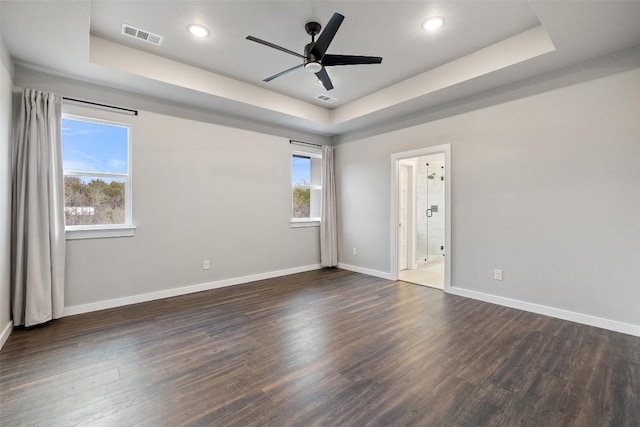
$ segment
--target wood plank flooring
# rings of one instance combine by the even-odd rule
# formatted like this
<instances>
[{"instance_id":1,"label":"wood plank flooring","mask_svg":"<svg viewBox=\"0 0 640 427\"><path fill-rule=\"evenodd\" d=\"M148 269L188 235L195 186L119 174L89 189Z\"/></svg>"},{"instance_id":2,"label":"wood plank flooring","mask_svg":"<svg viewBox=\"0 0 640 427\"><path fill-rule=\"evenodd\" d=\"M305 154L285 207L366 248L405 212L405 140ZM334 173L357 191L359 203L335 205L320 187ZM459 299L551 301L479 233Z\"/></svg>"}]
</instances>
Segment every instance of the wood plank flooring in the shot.
<instances>
[{"instance_id":1,"label":"wood plank flooring","mask_svg":"<svg viewBox=\"0 0 640 427\"><path fill-rule=\"evenodd\" d=\"M133 425L156 426L441 426L640 426L640 342L638 338L450 295L410 283L388 281L337 269L327 269L66 318L29 330L15 330L0 353L0 426Z\"/></svg>"}]
</instances>

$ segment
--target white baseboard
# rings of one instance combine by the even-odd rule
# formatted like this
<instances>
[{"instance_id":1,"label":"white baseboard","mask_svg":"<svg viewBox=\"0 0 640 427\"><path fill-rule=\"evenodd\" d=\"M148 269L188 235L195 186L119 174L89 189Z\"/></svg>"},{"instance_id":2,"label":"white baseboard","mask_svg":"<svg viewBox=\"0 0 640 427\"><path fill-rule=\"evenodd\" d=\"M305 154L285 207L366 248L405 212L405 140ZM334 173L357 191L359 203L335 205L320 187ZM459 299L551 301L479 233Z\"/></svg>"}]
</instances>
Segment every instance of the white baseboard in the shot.
<instances>
[{"instance_id":1,"label":"white baseboard","mask_svg":"<svg viewBox=\"0 0 640 427\"><path fill-rule=\"evenodd\" d=\"M5 326L2 330L2 331L0 335L0 351L6 342L10 335L13 329L13 322L10 320Z\"/></svg>"},{"instance_id":2,"label":"white baseboard","mask_svg":"<svg viewBox=\"0 0 640 427\"><path fill-rule=\"evenodd\" d=\"M456 295L526 311L596 327L640 337L640 326L584 314L556 308L498 296L452 286L445 289L445 292ZM347 270L382 278L389 280L393 280L390 273L378 271L346 264L339 263L337 267Z\"/></svg>"},{"instance_id":3,"label":"white baseboard","mask_svg":"<svg viewBox=\"0 0 640 427\"><path fill-rule=\"evenodd\" d=\"M205 283L170 289L149 293L135 295L91 303L65 307L63 312L63 316L68 316L107 309L176 296L241 284L261 280L284 276L308 271L317 270L322 268L320 264L315 264L293 268L269 272Z\"/></svg>"},{"instance_id":4,"label":"white baseboard","mask_svg":"<svg viewBox=\"0 0 640 427\"><path fill-rule=\"evenodd\" d=\"M522 310L561 319L618 332L635 336L640 336L640 326L612 320L584 314L551 307L484 293L456 287L450 287L446 292L452 294Z\"/></svg>"},{"instance_id":5,"label":"white baseboard","mask_svg":"<svg viewBox=\"0 0 640 427\"><path fill-rule=\"evenodd\" d=\"M63 316L67 316L101 310L160 299L230 286L282 276L320 269L320 264L299 267L228 279L149 293L79 305L65 307ZM640 337L640 326L598 317L556 308L527 302L466 289L457 287L449 287L445 292L456 295L552 317ZM393 280L390 273L370 269L347 264L339 263L338 268L389 280ZM4 328L0 337L0 349L8 338L13 328L11 321Z\"/></svg>"},{"instance_id":6,"label":"white baseboard","mask_svg":"<svg viewBox=\"0 0 640 427\"><path fill-rule=\"evenodd\" d=\"M351 265L342 263L338 263L338 268L368 275L378 277L389 280L392 280L391 274L386 272L379 271L361 267Z\"/></svg>"}]
</instances>

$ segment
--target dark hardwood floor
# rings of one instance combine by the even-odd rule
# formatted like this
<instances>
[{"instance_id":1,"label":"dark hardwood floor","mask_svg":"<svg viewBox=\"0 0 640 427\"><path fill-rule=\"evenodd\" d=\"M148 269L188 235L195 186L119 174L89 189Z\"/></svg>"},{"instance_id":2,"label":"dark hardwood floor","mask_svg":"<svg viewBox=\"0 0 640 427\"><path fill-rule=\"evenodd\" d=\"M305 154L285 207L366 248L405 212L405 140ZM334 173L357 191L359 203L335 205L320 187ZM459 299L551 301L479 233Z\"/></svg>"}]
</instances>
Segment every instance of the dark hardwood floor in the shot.
<instances>
[{"instance_id":1,"label":"dark hardwood floor","mask_svg":"<svg viewBox=\"0 0 640 427\"><path fill-rule=\"evenodd\" d=\"M442 293L436 290L401 282L392 282L332 268L174 298L64 318L30 330L15 330L0 353L1 426L120 425L352 426L487 426L640 426L640 338L625 335Z\"/></svg>"}]
</instances>

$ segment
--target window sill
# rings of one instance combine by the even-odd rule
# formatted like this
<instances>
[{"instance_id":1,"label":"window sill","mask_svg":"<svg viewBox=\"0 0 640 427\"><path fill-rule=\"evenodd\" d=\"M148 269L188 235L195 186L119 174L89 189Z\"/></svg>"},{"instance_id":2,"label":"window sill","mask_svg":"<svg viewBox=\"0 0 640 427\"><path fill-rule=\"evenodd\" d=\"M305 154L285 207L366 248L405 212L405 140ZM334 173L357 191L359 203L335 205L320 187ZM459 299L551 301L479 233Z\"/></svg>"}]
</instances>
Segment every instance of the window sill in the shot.
<instances>
[{"instance_id":1,"label":"window sill","mask_svg":"<svg viewBox=\"0 0 640 427\"><path fill-rule=\"evenodd\" d=\"M320 225L320 219L292 219L290 223L292 228L314 227L319 227Z\"/></svg>"},{"instance_id":2,"label":"window sill","mask_svg":"<svg viewBox=\"0 0 640 427\"><path fill-rule=\"evenodd\" d=\"M130 237L135 235L135 226L107 226L109 227L89 228L82 228L66 229L65 233L66 235L66 240L87 239L123 237Z\"/></svg>"}]
</instances>

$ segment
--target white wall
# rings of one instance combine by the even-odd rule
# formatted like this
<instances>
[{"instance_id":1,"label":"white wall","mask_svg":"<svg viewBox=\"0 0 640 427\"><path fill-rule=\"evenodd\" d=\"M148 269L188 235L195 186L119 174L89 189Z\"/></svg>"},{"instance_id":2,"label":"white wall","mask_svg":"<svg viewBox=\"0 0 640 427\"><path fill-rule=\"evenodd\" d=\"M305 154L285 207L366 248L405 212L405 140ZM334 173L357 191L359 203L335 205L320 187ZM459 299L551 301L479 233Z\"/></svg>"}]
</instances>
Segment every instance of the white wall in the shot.
<instances>
[{"instance_id":1,"label":"white wall","mask_svg":"<svg viewBox=\"0 0 640 427\"><path fill-rule=\"evenodd\" d=\"M566 85L571 76L562 76L562 83L550 82L548 91L444 119L338 145L335 153L339 203L339 251L341 263L382 272L390 272L390 157L392 153L448 143L452 148L452 286L493 295L640 326L640 68L630 70L592 80ZM493 280L493 268L504 269L504 281ZM352 247L358 247L357 257L351 254Z\"/></svg>"},{"instance_id":2,"label":"white wall","mask_svg":"<svg viewBox=\"0 0 640 427\"><path fill-rule=\"evenodd\" d=\"M11 324L10 303L10 249L11 229L10 225L11 187L11 179L10 175L11 165L11 133L12 111L12 63L0 34L0 348L2 345L3 333Z\"/></svg>"},{"instance_id":3,"label":"white wall","mask_svg":"<svg viewBox=\"0 0 640 427\"><path fill-rule=\"evenodd\" d=\"M207 122L208 117L201 112L176 109L177 114L203 118L194 120L142 109L138 117L122 116L123 121L132 120L132 149L133 217L136 228L135 237L79 240L67 240L67 277L65 291L65 306L70 313L111 305L110 300L131 301L133 296L168 291L182 287L319 265L319 228L291 228L291 187L290 168L292 147L287 138ZM157 106L147 99L120 95L110 99L105 89L16 68L16 85L51 91L68 96L135 108L139 105L173 111L171 106ZM204 259L211 260L211 269L206 271L201 267Z\"/></svg>"}]
</instances>

